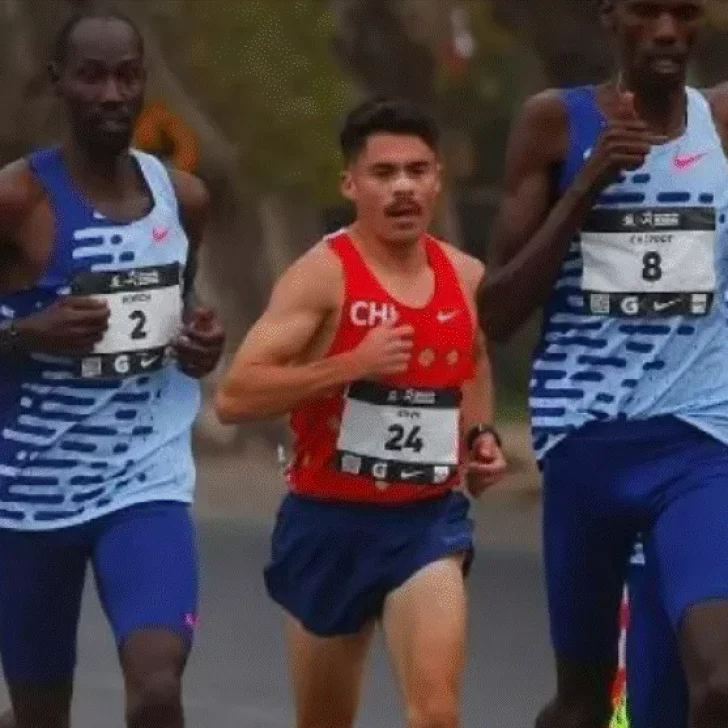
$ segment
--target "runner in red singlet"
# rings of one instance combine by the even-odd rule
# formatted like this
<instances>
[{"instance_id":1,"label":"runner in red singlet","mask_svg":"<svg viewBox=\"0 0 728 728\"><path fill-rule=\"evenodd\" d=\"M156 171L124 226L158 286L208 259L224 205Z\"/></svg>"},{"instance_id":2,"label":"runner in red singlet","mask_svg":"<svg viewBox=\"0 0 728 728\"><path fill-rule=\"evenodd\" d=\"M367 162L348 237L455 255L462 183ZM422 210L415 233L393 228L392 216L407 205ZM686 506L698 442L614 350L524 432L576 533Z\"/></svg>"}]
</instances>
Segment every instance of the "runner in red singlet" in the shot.
<instances>
[{"instance_id":1,"label":"runner in red singlet","mask_svg":"<svg viewBox=\"0 0 728 728\"><path fill-rule=\"evenodd\" d=\"M454 728L459 724L459 688L464 659L466 612L464 576L472 558L473 540L468 498L459 488L462 475L473 496L496 481L506 468L498 437L493 428L490 367L475 317L475 293L484 273L482 263L425 234L440 187L437 130L432 120L408 102L379 100L363 104L349 115L340 138L346 163L341 191L356 206L356 222L348 229L325 239L292 265L276 285L267 309L245 339L217 396L218 414L225 423L290 413L296 448L287 476L291 491L280 508L265 578L270 596L285 609L299 728L352 726L356 713L364 664L375 623L381 621L405 701L408 725Z\"/></svg>"}]
</instances>

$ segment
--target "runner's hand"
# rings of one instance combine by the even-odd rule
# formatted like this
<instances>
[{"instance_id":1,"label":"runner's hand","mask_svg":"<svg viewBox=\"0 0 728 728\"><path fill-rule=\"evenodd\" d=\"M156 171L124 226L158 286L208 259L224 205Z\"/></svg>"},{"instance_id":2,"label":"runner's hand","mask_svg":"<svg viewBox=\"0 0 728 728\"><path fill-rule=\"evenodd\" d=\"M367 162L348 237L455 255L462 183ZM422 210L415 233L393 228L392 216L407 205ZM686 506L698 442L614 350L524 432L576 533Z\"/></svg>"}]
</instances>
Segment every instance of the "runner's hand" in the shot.
<instances>
[{"instance_id":1,"label":"runner's hand","mask_svg":"<svg viewBox=\"0 0 728 728\"><path fill-rule=\"evenodd\" d=\"M110 312L107 303L90 297L78 296L65 296L59 298L46 308L38 312L16 320L18 335L18 349L27 353L43 353L72 357L81 356L91 353L95 345L100 342L108 327Z\"/></svg>"},{"instance_id":2,"label":"runner's hand","mask_svg":"<svg viewBox=\"0 0 728 728\"><path fill-rule=\"evenodd\" d=\"M208 308L196 308L191 313L182 331L172 345L180 369L189 376L198 379L204 377L214 370L218 363L222 354L225 342L225 332L214 311Z\"/></svg>"},{"instance_id":3,"label":"runner's hand","mask_svg":"<svg viewBox=\"0 0 728 728\"><path fill-rule=\"evenodd\" d=\"M642 167L653 145L664 143L668 139L651 133L645 121L639 117L635 108L633 92L621 92L618 96L616 110L613 117L608 122L584 168L584 173L595 188L600 190L614 182L624 170L633 171Z\"/></svg>"},{"instance_id":4,"label":"runner's hand","mask_svg":"<svg viewBox=\"0 0 728 728\"><path fill-rule=\"evenodd\" d=\"M388 322L370 330L359 346L350 353L356 372L354 379L371 379L404 373L408 368L412 353L414 328L409 325L395 326Z\"/></svg>"},{"instance_id":5,"label":"runner's hand","mask_svg":"<svg viewBox=\"0 0 728 728\"><path fill-rule=\"evenodd\" d=\"M466 484L471 495L477 498L489 487L498 482L506 472L507 464L505 457L494 436L490 433L484 433L475 439L469 455L466 472Z\"/></svg>"}]
</instances>

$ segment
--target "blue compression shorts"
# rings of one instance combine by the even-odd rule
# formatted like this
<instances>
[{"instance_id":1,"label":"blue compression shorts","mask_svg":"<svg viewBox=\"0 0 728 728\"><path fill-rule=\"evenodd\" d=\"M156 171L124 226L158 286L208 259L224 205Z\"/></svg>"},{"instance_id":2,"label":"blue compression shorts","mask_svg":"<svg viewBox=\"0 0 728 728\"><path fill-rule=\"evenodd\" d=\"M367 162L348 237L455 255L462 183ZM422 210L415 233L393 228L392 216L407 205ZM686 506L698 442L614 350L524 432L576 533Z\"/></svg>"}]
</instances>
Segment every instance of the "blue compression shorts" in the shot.
<instances>
[{"instance_id":1,"label":"blue compression shorts","mask_svg":"<svg viewBox=\"0 0 728 728\"><path fill-rule=\"evenodd\" d=\"M117 645L121 647L128 636L139 629L160 628L174 631L190 643L197 619L197 558L194 528L188 505L180 503L157 502L130 507L78 526L43 532L0 530L0 655L6 679L10 682L63 682L72 679L76 660L76 638L87 563L92 564L102 605L111 624Z\"/></svg>"},{"instance_id":2,"label":"blue compression shorts","mask_svg":"<svg viewBox=\"0 0 728 728\"><path fill-rule=\"evenodd\" d=\"M616 658L618 639L618 611L632 547L638 532L646 533L645 557L657 581L657 599L673 632L677 632L684 614L692 605L728 596L728 538L728 447L690 425L670 416L638 421L622 420L589 424L559 443L543 460L544 490L544 549L552 642L559 656L595 663Z\"/></svg>"}]
</instances>

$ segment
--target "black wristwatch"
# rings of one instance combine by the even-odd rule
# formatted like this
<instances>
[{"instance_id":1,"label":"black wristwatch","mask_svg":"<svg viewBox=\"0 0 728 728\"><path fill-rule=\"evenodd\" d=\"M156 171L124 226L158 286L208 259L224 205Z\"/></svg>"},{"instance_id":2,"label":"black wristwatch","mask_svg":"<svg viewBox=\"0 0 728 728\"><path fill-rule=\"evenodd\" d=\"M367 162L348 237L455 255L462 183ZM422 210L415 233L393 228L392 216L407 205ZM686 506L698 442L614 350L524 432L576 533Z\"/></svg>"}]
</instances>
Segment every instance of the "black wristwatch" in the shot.
<instances>
[{"instance_id":1,"label":"black wristwatch","mask_svg":"<svg viewBox=\"0 0 728 728\"><path fill-rule=\"evenodd\" d=\"M0 322L0 355L12 355L17 353L18 349L18 344L19 332L15 320L11 319Z\"/></svg>"},{"instance_id":2,"label":"black wristwatch","mask_svg":"<svg viewBox=\"0 0 728 728\"><path fill-rule=\"evenodd\" d=\"M479 423L470 428L466 436L466 444L468 450L472 450L474 443L478 437L484 434L491 434L495 440L499 448L502 447L502 440L498 432L492 425L485 423Z\"/></svg>"}]
</instances>

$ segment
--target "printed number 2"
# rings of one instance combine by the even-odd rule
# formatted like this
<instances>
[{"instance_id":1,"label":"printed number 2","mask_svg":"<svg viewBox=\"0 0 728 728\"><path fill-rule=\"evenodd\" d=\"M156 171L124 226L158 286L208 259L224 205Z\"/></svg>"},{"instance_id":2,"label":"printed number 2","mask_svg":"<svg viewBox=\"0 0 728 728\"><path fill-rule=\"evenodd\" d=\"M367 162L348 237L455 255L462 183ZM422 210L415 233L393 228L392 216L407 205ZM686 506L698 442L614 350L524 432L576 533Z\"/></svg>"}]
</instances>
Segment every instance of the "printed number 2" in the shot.
<instances>
[{"instance_id":1,"label":"printed number 2","mask_svg":"<svg viewBox=\"0 0 728 728\"><path fill-rule=\"evenodd\" d=\"M136 340L147 338L148 333L145 327L147 320L145 313L140 310L135 310L129 314L130 320L135 322L135 325L131 333L131 339Z\"/></svg>"},{"instance_id":2,"label":"printed number 2","mask_svg":"<svg viewBox=\"0 0 728 728\"><path fill-rule=\"evenodd\" d=\"M400 451L405 449L409 449L418 453L424 448L424 442L420 434L422 429L418 426L413 426L408 433L403 425L397 424L389 426L388 431L392 436L385 442L385 449L392 451Z\"/></svg>"}]
</instances>

